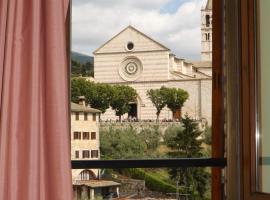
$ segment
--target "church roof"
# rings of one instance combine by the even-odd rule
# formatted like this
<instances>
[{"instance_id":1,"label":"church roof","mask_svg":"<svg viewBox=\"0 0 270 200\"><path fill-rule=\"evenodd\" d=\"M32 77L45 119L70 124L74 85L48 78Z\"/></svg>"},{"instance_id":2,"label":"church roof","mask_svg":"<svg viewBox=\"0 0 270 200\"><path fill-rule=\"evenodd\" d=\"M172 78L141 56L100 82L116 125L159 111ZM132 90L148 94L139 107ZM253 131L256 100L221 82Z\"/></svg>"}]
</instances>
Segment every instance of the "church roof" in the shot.
<instances>
[{"instance_id":1,"label":"church roof","mask_svg":"<svg viewBox=\"0 0 270 200\"><path fill-rule=\"evenodd\" d=\"M212 62L210 61L190 61L193 65L194 67L199 68L212 68Z\"/></svg>"},{"instance_id":2,"label":"church roof","mask_svg":"<svg viewBox=\"0 0 270 200\"><path fill-rule=\"evenodd\" d=\"M205 9L208 10L212 10L212 0L207 0L207 3Z\"/></svg>"},{"instance_id":3,"label":"church roof","mask_svg":"<svg viewBox=\"0 0 270 200\"><path fill-rule=\"evenodd\" d=\"M159 46L165 50L166 50L170 51L171 50L162 44L153 39L137 29L130 25L128 26L113 37L102 45L96 50L92 53L94 54L99 52L98 51L104 47L106 45L117 37L124 32L129 29L131 29L143 36L148 39L155 43Z\"/></svg>"}]
</instances>

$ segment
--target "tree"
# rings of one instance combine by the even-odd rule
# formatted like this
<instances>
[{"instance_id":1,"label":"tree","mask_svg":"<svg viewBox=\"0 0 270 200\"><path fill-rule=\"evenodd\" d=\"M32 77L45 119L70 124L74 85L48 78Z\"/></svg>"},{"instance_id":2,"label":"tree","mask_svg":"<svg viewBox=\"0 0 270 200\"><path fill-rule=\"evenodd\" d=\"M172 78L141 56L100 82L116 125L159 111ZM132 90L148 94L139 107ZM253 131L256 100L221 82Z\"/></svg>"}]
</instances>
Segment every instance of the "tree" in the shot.
<instances>
[{"instance_id":1,"label":"tree","mask_svg":"<svg viewBox=\"0 0 270 200\"><path fill-rule=\"evenodd\" d=\"M77 77L81 75L82 73L81 69L81 65L80 62L76 61L77 60L72 60L71 65L71 74L73 77Z\"/></svg>"},{"instance_id":2,"label":"tree","mask_svg":"<svg viewBox=\"0 0 270 200\"><path fill-rule=\"evenodd\" d=\"M120 122L121 120L121 116L124 114L129 112L130 108L130 102L135 101L136 101L137 95L137 93L135 89L129 86L121 85L116 85L112 87L112 95L111 106L114 111L115 109L116 114L119 118Z\"/></svg>"},{"instance_id":3,"label":"tree","mask_svg":"<svg viewBox=\"0 0 270 200\"><path fill-rule=\"evenodd\" d=\"M94 77L94 67L92 63L91 62L87 62L81 65L82 76L85 77Z\"/></svg>"},{"instance_id":4,"label":"tree","mask_svg":"<svg viewBox=\"0 0 270 200\"><path fill-rule=\"evenodd\" d=\"M155 107L157 111L156 113L157 117L156 119L157 123L159 121L159 117L160 113L165 106L166 106L166 102L164 97L164 93L163 91L165 90L157 89L151 89L147 91L147 95L148 97L151 101Z\"/></svg>"},{"instance_id":5,"label":"tree","mask_svg":"<svg viewBox=\"0 0 270 200\"><path fill-rule=\"evenodd\" d=\"M78 76L86 77L90 77L90 76L94 77L94 67L92 63L91 62L87 62L82 64L78 61L76 60L72 60L71 67L71 73L72 77L80 77Z\"/></svg>"},{"instance_id":6,"label":"tree","mask_svg":"<svg viewBox=\"0 0 270 200\"><path fill-rule=\"evenodd\" d=\"M165 102L167 106L173 113L173 115L175 114L177 110L181 110L182 107L186 100L188 99L189 95L186 91L179 88L167 88L163 86L161 89L162 93L164 96Z\"/></svg>"},{"instance_id":7,"label":"tree","mask_svg":"<svg viewBox=\"0 0 270 200\"><path fill-rule=\"evenodd\" d=\"M83 78L72 78L71 83L71 101L77 103L79 99L77 98L80 96L85 96L86 98L86 103L90 105L92 107L100 110L103 114L110 106L111 101L112 97L112 89L110 85L101 83L95 83L88 81Z\"/></svg>"},{"instance_id":8,"label":"tree","mask_svg":"<svg viewBox=\"0 0 270 200\"><path fill-rule=\"evenodd\" d=\"M104 128L100 130L100 144L101 158L104 159L121 159L142 158L144 155L145 150L146 152L146 146L142 140L138 135L136 130L132 127L125 128L121 129L116 129L111 127L108 129Z\"/></svg>"},{"instance_id":9,"label":"tree","mask_svg":"<svg viewBox=\"0 0 270 200\"><path fill-rule=\"evenodd\" d=\"M99 83L95 83L97 84L92 83L91 88L92 89L86 96L87 101L88 101L91 106L91 107L99 109L102 113L105 113L106 111L110 106L110 104L112 100L113 94L112 88L109 84Z\"/></svg>"},{"instance_id":10,"label":"tree","mask_svg":"<svg viewBox=\"0 0 270 200\"><path fill-rule=\"evenodd\" d=\"M153 127L147 128L143 128L139 133L138 135L145 144L147 148L147 154L152 157L155 152L159 146L160 145L161 137L161 132L158 125Z\"/></svg>"},{"instance_id":11,"label":"tree","mask_svg":"<svg viewBox=\"0 0 270 200\"><path fill-rule=\"evenodd\" d=\"M79 99L78 97L80 96L84 96L86 97L92 90L91 85L92 83L88 81L83 78L72 78L71 81L71 101L75 103L78 103ZM87 103L90 103L87 101L86 99Z\"/></svg>"},{"instance_id":12,"label":"tree","mask_svg":"<svg viewBox=\"0 0 270 200\"><path fill-rule=\"evenodd\" d=\"M212 131L211 126L206 125L204 132L204 142L206 145L205 152L205 156L207 156L208 157L212 155L212 147L211 149L212 141Z\"/></svg>"},{"instance_id":13,"label":"tree","mask_svg":"<svg viewBox=\"0 0 270 200\"><path fill-rule=\"evenodd\" d=\"M203 139L200 139L202 135L202 131L200 131L198 127L198 123L190 118L186 115L182 120L182 127L178 127L168 128L165 133L164 142L172 151L168 153L170 157L192 158L201 157L203 154L203 150L202 145ZM181 187L186 189L184 190L190 194L195 198L204 199L207 190L209 185L209 173L205 169L201 168L173 168L169 170L170 177L179 183Z\"/></svg>"},{"instance_id":14,"label":"tree","mask_svg":"<svg viewBox=\"0 0 270 200\"><path fill-rule=\"evenodd\" d=\"M204 139L205 144L210 145L212 144L212 130L211 126L206 125L204 132L205 141Z\"/></svg>"}]
</instances>

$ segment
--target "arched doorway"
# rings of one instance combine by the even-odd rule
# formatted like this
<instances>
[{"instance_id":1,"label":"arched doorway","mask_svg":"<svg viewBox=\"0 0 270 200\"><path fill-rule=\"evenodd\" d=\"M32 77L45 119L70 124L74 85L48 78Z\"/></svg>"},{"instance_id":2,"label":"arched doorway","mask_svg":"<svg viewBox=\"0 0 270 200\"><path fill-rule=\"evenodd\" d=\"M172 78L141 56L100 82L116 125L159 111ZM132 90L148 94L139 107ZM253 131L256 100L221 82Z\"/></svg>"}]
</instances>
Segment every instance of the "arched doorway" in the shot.
<instances>
[{"instance_id":1,"label":"arched doorway","mask_svg":"<svg viewBox=\"0 0 270 200\"><path fill-rule=\"evenodd\" d=\"M133 102L129 104L130 108L130 109L128 113L128 118L131 119L138 119L138 107L137 103Z\"/></svg>"},{"instance_id":2,"label":"arched doorway","mask_svg":"<svg viewBox=\"0 0 270 200\"><path fill-rule=\"evenodd\" d=\"M139 95L138 94L136 101L132 102L129 103L130 107L130 109L128 113L128 118L131 119L135 119L140 120L141 118L141 111L142 101Z\"/></svg>"},{"instance_id":3,"label":"arched doorway","mask_svg":"<svg viewBox=\"0 0 270 200\"><path fill-rule=\"evenodd\" d=\"M83 170L80 174L80 180L91 180L96 179L96 177L94 173L90 170Z\"/></svg>"}]
</instances>

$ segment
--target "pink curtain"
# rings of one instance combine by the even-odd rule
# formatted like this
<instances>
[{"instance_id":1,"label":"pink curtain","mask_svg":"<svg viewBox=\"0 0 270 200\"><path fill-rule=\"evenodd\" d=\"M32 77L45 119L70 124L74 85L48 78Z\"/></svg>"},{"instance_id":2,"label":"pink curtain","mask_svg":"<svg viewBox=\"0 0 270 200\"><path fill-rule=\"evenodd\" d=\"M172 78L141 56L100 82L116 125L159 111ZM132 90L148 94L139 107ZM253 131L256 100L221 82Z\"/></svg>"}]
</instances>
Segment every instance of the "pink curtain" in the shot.
<instances>
[{"instance_id":1,"label":"pink curtain","mask_svg":"<svg viewBox=\"0 0 270 200\"><path fill-rule=\"evenodd\" d=\"M69 122L68 79L65 24L69 0L0 0L0 200L72 200L72 188L70 164Z\"/></svg>"}]
</instances>

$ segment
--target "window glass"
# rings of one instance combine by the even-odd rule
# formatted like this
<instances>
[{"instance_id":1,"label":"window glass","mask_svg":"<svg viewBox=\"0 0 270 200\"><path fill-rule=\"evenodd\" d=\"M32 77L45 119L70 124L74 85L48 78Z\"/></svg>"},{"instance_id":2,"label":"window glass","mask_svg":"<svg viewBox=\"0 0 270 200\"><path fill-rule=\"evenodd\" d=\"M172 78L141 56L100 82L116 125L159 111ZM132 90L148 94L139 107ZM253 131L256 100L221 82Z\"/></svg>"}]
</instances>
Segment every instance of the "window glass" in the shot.
<instances>
[{"instance_id":1,"label":"window glass","mask_svg":"<svg viewBox=\"0 0 270 200\"><path fill-rule=\"evenodd\" d=\"M91 140L95 140L96 138L96 132L91 132Z\"/></svg>"},{"instance_id":2,"label":"window glass","mask_svg":"<svg viewBox=\"0 0 270 200\"><path fill-rule=\"evenodd\" d=\"M79 151L75 151L75 158L79 158Z\"/></svg>"},{"instance_id":3,"label":"window glass","mask_svg":"<svg viewBox=\"0 0 270 200\"><path fill-rule=\"evenodd\" d=\"M117 1L109 0L104 3L97 1L72 0L72 41L71 92L72 110L82 113L88 112L90 123L73 120L71 126L72 130L78 130L91 133L89 141L77 141L72 144L72 149L90 149L90 159L97 158L102 160L123 159L146 159L211 157L212 96L212 0L147 1L134 1L121 0ZM82 151L82 158L89 158L87 151ZM164 185L171 183L168 177L164 180ZM77 171L73 171L73 177L77 176ZM179 183L179 187L184 187L183 182ZM84 99L83 104L79 99ZM87 138L83 133L83 139Z\"/></svg>"},{"instance_id":4,"label":"window glass","mask_svg":"<svg viewBox=\"0 0 270 200\"><path fill-rule=\"evenodd\" d=\"M79 115L80 113L79 112L75 112L75 119L78 120L79 120Z\"/></svg>"},{"instance_id":5,"label":"window glass","mask_svg":"<svg viewBox=\"0 0 270 200\"><path fill-rule=\"evenodd\" d=\"M258 181L257 185L260 192L270 193L270 147L269 143L270 139L270 122L269 124L270 116L270 89L269 91L270 81L269 77L270 73L270 58L269 54L270 50L270 27L269 23L270 15L270 0L259 0L257 5L258 13L258 62L258 85L260 94L259 95L259 114L258 118L260 123L258 127L257 146L257 155L258 160L257 165L257 173Z\"/></svg>"},{"instance_id":6,"label":"window glass","mask_svg":"<svg viewBox=\"0 0 270 200\"><path fill-rule=\"evenodd\" d=\"M91 153L91 158L98 158L98 150L92 150Z\"/></svg>"},{"instance_id":7,"label":"window glass","mask_svg":"<svg viewBox=\"0 0 270 200\"><path fill-rule=\"evenodd\" d=\"M83 132L83 139L85 140L89 140L90 136L89 138L89 132Z\"/></svg>"},{"instance_id":8,"label":"window glass","mask_svg":"<svg viewBox=\"0 0 270 200\"><path fill-rule=\"evenodd\" d=\"M88 119L88 113L84 113L84 120L87 121Z\"/></svg>"},{"instance_id":9,"label":"window glass","mask_svg":"<svg viewBox=\"0 0 270 200\"><path fill-rule=\"evenodd\" d=\"M74 134L74 140L80 140L81 138L81 132L76 132L72 133Z\"/></svg>"},{"instance_id":10,"label":"window glass","mask_svg":"<svg viewBox=\"0 0 270 200\"><path fill-rule=\"evenodd\" d=\"M96 120L96 115L97 114L93 113L93 119L94 123Z\"/></svg>"},{"instance_id":11,"label":"window glass","mask_svg":"<svg viewBox=\"0 0 270 200\"><path fill-rule=\"evenodd\" d=\"M82 153L82 157L85 158L90 158L90 151L88 150L83 150Z\"/></svg>"}]
</instances>

